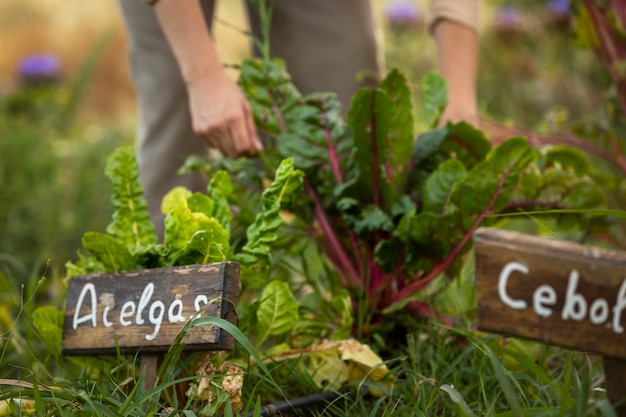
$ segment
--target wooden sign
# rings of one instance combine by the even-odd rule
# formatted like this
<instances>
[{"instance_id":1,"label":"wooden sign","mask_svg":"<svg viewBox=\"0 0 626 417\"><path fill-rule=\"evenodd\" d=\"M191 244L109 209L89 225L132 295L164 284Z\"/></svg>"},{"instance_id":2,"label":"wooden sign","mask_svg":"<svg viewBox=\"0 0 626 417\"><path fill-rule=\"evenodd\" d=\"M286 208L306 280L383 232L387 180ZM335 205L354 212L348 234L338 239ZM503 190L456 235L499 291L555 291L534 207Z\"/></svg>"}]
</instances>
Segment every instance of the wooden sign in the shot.
<instances>
[{"instance_id":1,"label":"wooden sign","mask_svg":"<svg viewBox=\"0 0 626 417\"><path fill-rule=\"evenodd\" d=\"M536 340L546 343L621 359L626 359L626 254L564 241L493 229L479 229L474 235L479 329Z\"/></svg>"},{"instance_id":2,"label":"wooden sign","mask_svg":"<svg viewBox=\"0 0 626 417\"><path fill-rule=\"evenodd\" d=\"M134 271L130 272L76 276L70 279L67 297L62 350L66 355L113 354L119 349L123 352L163 352L168 350L188 322L193 318L207 316L220 317L236 325L236 308L239 290L239 264L231 262ZM182 343L190 350L228 350L234 348L234 340L227 332L215 326L195 326L183 336Z\"/></svg>"}]
</instances>

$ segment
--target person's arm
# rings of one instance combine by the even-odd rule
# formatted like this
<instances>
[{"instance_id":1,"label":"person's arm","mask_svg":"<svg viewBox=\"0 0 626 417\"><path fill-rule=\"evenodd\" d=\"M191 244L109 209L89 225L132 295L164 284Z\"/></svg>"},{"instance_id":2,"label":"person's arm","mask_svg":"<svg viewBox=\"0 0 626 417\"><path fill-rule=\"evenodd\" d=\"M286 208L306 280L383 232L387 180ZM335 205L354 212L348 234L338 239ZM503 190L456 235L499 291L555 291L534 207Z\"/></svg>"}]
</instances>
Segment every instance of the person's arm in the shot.
<instances>
[{"instance_id":1,"label":"person's arm","mask_svg":"<svg viewBox=\"0 0 626 417\"><path fill-rule=\"evenodd\" d=\"M429 32L433 36L437 49L439 71L448 83L448 104L440 120L441 126L449 121L456 122L464 120L477 126L479 122L476 93L476 80L478 71L479 17L481 0L430 0L430 13Z\"/></svg>"},{"instance_id":2,"label":"person's arm","mask_svg":"<svg viewBox=\"0 0 626 417\"><path fill-rule=\"evenodd\" d=\"M448 84L448 104L441 117L440 123L465 121L478 127L479 121L477 108L476 83L478 68L478 33L467 26L448 19L440 19L434 24L433 34L437 48L439 70Z\"/></svg>"},{"instance_id":3,"label":"person's arm","mask_svg":"<svg viewBox=\"0 0 626 417\"><path fill-rule=\"evenodd\" d=\"M226 73L220 60L203 16L199 2L195 0L160 0L153 6L158 19L172 48L187 86L194 131L210 146L216 148L224 155L229 157L250 156L261 150L262 146L255 129L251 108L236 82Z\"/></svg>"}]
</instances>

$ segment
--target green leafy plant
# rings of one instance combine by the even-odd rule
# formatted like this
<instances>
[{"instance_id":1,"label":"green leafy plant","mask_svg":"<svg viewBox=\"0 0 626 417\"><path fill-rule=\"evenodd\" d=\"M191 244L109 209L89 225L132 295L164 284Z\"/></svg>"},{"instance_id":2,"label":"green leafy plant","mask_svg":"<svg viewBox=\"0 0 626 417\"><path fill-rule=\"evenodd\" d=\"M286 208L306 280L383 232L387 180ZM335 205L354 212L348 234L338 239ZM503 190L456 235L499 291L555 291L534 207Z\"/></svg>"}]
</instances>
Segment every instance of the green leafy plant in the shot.
<instances>
[{"instance_id":1,"label":"green leafy plant","mask_svg":"<svg viewBox=\"0 0 626 417\"><path fill-rule=\"evenodd\" d=\"M568 155L551 150L540 151L531 147L525 138L515 137L494 148L481 132L464 123L453 124L416 135L409 88L402 73L392 70L378 88L360 90L353 99L345 121L334 94L313 94L303 97L292 84L283 64L277 60L249 60L243 63L239 82L253 107L256 124L269 143L261 158L269 174L285 158L292 158L295 167L304 173L304 194L290 205L286 237L273 242L273 249L284 249L299 240L311 240L320 245L333 270L329 272L351 291L355 311L363 324L371 324L377 314L401 310L429 314L429 307L417 299L422 288L447 271L454 271L459 259L470 247L472 233L480 225L496 224L493 215L527 211L602 207L605 201L603 194L588 176L577 173ZM209 169L229 169L238 183L229 200L244 212L250 201L251 190L263 183L263 171L253 164L244 165L227 161L214 163ZM422 89L429 122L436 123L445 104L445 82L434 73L424 78Z\"/></svg>"}]
</instances>

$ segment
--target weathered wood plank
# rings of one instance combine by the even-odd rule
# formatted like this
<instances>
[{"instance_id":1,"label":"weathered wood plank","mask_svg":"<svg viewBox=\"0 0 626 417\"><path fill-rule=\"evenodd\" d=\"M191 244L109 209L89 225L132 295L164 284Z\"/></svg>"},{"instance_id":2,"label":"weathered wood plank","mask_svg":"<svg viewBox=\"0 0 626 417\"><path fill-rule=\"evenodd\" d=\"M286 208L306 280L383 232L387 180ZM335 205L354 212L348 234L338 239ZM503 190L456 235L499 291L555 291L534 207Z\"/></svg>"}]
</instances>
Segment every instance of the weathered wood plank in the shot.
<instances>
[{"instance_id":1,"label":"weathered wood plank","mask_svg":"<svg viewBox=\"0 0 626 417\"><path fill-rule=\"evenodd\" d=\"M619 417L626 417L626 360L618 359L607 357L603 358L604 363L603 363L605 374L605 385L609 399L615 405L615 409Z\"/></svg>"},{"instance_id":2,"label":"weathered wood plank","mask_svg":"<svg viewBox=\"0 0 626 417\"><path fill-rule=\"evenodd\" d=\"M532 339L581 351L595 352L608 357L626 359L626 339L624 310L626 310L626 254L564 241L493 229L480 229L474 234L478 309L478 325L481 330Z\"/></svg>"},{"instance_id":3,"label":"weathered wood plank","mask_svg":"<svg viewBox=\"0 0 626 417\"><path fill-rule=\"evenodd\" d=\"M118 347L123 352L141 352L146 353L167 351L190 319L196 316L206 316L221 317L237 325L236 311L239 289L239 263L225 262L213 264L185 266L118 273L77 276L70 279L67 297L62 352L68 355L114 354ZM227 350L234 348L234 340L228 333L214 326L193 327L184 337L183 342L188 350Z\"/></svg>"}]
</instances>

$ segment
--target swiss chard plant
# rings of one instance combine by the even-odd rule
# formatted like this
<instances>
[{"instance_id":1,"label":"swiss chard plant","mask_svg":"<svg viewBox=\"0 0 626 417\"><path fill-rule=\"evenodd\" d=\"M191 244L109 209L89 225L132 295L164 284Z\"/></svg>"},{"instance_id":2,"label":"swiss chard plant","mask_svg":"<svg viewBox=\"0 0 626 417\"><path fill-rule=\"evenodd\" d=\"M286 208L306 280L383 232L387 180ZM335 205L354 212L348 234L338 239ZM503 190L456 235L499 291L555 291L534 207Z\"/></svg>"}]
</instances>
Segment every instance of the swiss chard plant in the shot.
<instances>
[{"instance_id":1,"label":"swiss chard plant","mask_svg":"<svg viewBox=\"0 0 626 417\"><path fill-rule=\"evenodd\" d=\"M360 90L353 98L345 119L335 95L318 93L304 96L293 85L281 60L244 61L239 81L252 106L257 126L268 143L261 157L264 169L256 162L222 160L201 164L209 173L218 168L230 171L236 191L228 197L242 215L237 221L245 223L255 187L259 193L263 184L284 158L293 160L294 167L304 173L302 196L292 198L280 237L272 242L273 254L288 252L302 241L315 242L333 267L325 271L351 292L356 317L363 318L361 325L389 319L399 310L430 314L429 306L419 299L421 290L438 277L446 274L453 276L460 259L471 247L472 233L481 225L496 225L500 215L522 212L603 207L605 196L591 179L576 169L580 161L561 149L536 150L522 137L513 137L494 148L480 131L465 123L451 124L416 134L409 85L400 71L392 70L378 88ZM433 73L425 76L421 86L426 120L435 127L446 102L446 86L441 77ZM574 223L585 229L590 218L579 215Z\"/></svg>"}]
</instances>

